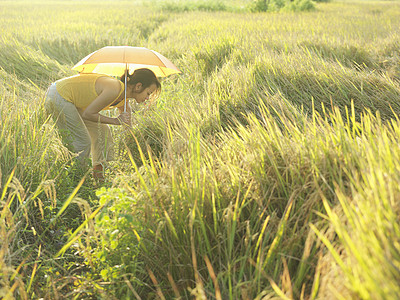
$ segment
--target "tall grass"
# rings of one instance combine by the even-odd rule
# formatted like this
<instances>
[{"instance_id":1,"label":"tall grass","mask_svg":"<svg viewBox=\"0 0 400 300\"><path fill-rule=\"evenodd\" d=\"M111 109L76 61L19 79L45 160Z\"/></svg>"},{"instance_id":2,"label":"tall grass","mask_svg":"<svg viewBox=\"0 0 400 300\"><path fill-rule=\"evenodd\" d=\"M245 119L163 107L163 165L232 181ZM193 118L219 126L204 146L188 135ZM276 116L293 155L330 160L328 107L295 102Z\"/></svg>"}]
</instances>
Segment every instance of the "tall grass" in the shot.
<instances>
[{"instance_id":1,"label":"tall grass","mask_svg":"<svg viewBox=\"0 0 400 300\"><path fill-rule=\"evenodd\" d=\"M100 214L97 232L106 231L114 234L100 237L101 242L94 254L105 258L97 267L108 270L103 280L119 279L130 274L145 274L148 269L158 281L158 287L166 298L175 294L187 299L189 293L233 299L241 298L254 299L275 293L291 298L314 298L319 292L326 297L338 296L340 291L330 290L323 283L333 280L336 288L355 297L366 298L370 295L379 295L384 299L397 294L396 289L388 288L398 280L395 266L398 262L396 243L389 243L386 226L376 230L380 237L369 236L370 222L394 227L389 232L396 233L398 202L383 199L378 196L364 197L368 190L382 190L375 182L366 179L384 173L388 182L397 182L397 153L387 153L397 142L398 120L386 127L380 123L379 118L368 112L357 122L354 109L349 112L348 118L342 117L338 109L322 116L316 113L310 123L288 111L280 113L263 109L260 116L249 115L247 127L240 126L219 135L219 142L211 147L207 138L202 138L197 128L187 128L187 135L182 137L186 142L169 140L169 144L179 143L180 148L166 151L162 161L144 159L142 169L137 169L136 176L125 176L120 178L122 190L118 190L118 199L113 189L101 196L107 200L117 199L108 210ZM309 227L310 222L313 229L333 253L349 283L340 282L340 277L331 277L331 267L323 262L328 256ZM116 291L117 297L134 291L140 295L151 294L147 287L152 281L139 282L136 276L132 280L132 286ZM324 206L341 243L335 239L329 224L319 218ZM371 283L375 277L385 278L387 288L379 288ZM398 188L395 183L391 189L382 189L390 195ZM385 170L385 164L375 158L384 159L390 169ZM367 262L371 250L374 258ZM379 266L379 270L371 269L372 265ZM113 264L119 265L121 269L112 268ZM360 199L355 202L343 199ZM124 235L133 230L134 235ZM331 211L330 206L334 206L336 212ZM370 208L360 212L363 206ZM110 242L112 247L104 248ZM380 259L378 265L373 259ZM380 212L378 216L371 211Z\"/></svg>"},{"instance_id":2,"label":"tall grass","mask_svg":"<svg viewBox=\"0 0 400 300\"><path fill-rule=\"evenodd\" d=\"M26 300L37 293L36 278L41 271L41 260L47 260L53 247L58 247L57 243L63 240L62 236L69 228L73 228L79 221L78 208L71 208L66 212L71 219L64 223L57 214L63 206L63 202L78 183L85 171L76 169L76 163L72 161L73 155L62 143L60 136L49 117L43 109L44 91L36 85L32 74L32 78L17 75L25 74L21 68L12 74L2 69L0 83L0 193L1 220L0 225L0 270L1 274L0 291L0 297L7 299L12 299L14 294ZM41 65L38 70L43 71L42 75L49 71L45 65ZM32 68L39 66L33 63ZM86 197L91 194L86 192Z\"/></svg>"},{"instance_id":3,"label":"tall grass","mask_svg":"<svg viewBox=\"0 0 400 300\"><path fill-rule=\"evenodd\" d=\"M36 258L40 256L43 240L35 241L49 223L40 221L57 207L57 197L54 184L55 175L69 159L70 155L62 145L57 134L52 126L46 123L46 116L29 101L40 103L39 99L35 99L35 89L26 84L14 84L19 81L13 76L6 76L2 80L2 90L0 96L1 103L0 108L1 123L0 128L0 182L1 232L0 239L1 243L0 250L1 290L0 295L6 299L12 298L14 292L24 299L28 299L37 267ZM29 283L25 276L32 278ZM30 243L35 245L29 248Z\"/></svg>"},{"instance_id":4,"label":"tall grass","mask_svg":"<svg viewBox=\"0 0 400 300\"><path fill-rule=\"evenodd\" d=\"M368 298L385 299L398 297L399 233L398 175L399 95L399 7L396 2L330 3L317 4L316 11L304 13L249 14L243 11L162 10L139 2L73 2L18 1L1 3L0 81L1 113L0 138L1 196L0 296L12 298L68 298L167 299L268 299L276 297L285 299ZM85 55L103 46L124 44L149 47L169 57L184 73L163 80L163 92L157 104L137 108L135 126L129 131L114 131L120 157L108 172L110 178L105 187L95 190L86 174L75 165L51 119L45 115L42 101L45 90L51 81L74 73L69 69ZM238 2L222 2L227 7Z\"/></svg>"}]
</instances>

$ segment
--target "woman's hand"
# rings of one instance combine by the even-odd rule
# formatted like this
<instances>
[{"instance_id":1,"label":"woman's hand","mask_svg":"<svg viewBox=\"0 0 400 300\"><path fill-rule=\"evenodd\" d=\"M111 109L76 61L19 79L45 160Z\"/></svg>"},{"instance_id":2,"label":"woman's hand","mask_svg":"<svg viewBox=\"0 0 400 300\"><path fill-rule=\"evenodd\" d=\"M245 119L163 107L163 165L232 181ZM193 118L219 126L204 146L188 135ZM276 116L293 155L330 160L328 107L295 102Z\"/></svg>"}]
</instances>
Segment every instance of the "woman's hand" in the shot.
<instances>
[{"instance_id":1,"label":"woman's hand","mask_svg":"<svg viewBox=\"0 0 400 300\"><path fill-rule=\"evenodd\" d=\"M131 126L131 113L129 112L122 112L117 118L119 122L119 125L126 125Z\"/></svg>"}]
</instances>

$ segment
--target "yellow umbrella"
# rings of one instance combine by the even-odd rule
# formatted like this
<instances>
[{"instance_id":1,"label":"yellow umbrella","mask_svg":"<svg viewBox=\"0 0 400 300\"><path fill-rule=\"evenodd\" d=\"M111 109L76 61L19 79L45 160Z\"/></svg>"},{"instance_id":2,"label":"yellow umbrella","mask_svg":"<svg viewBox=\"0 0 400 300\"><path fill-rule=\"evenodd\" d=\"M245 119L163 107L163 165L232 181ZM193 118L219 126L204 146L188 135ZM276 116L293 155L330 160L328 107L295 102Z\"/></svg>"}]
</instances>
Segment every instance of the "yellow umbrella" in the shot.
<instances>
[{"instance_id":1,"label":"yellow umbrella","mask_svg":"<svg viewBox=\"0 0 400 300\"><path fill-rule=\"evenodd\" d=\"M136 69L143 68L147 68L153 71L157 77L165 77L174 74L182 73L172 62L158 52L142 47L120 46L107 46L93 52L84 58L73 67L72 69L82 73L97 73L115 76L122 76L127 70L131 73ZM126 76L125 78L125 104L126 102Z\"/></svg>"}]
</instances>

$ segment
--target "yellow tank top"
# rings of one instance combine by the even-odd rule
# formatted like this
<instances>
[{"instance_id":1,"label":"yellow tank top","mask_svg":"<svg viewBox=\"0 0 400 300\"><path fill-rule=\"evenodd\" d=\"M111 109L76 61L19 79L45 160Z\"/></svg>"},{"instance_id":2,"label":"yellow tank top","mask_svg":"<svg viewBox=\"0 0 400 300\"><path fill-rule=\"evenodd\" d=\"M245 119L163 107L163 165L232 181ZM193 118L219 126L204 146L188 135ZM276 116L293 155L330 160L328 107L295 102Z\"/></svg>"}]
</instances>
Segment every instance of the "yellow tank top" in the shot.
<instances>
[{"instance_id":1,"label":"yellow tank top","mask_svg":"<svg viewBox=\"0 0 400 300\"><path fill-rule=\"evenodd\" d=\"M94 101L98 96L95 89L95 85L96 81L99 77L103 77L108 75L100 74L92 74L81 74L69 77L56 81L56 88L59 94L66 100L73 103L77 108L85 109L88 105ZM109 105L102 110L106 110L115 107L122 107L124 104L124 99L117 104ZM124 83L120 81L121 89L119 95L110 103L113 104L118 97L124 92Z\"/></svg>"}]
</instances>

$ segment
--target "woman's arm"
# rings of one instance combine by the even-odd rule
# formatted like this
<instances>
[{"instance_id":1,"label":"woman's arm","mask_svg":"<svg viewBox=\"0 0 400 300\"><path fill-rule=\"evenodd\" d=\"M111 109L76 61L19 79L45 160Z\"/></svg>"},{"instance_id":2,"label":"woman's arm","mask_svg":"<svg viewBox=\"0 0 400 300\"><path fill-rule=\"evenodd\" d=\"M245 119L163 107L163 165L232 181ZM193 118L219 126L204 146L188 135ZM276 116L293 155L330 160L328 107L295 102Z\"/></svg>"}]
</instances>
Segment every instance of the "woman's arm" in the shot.
<instances>
[{"instance_id":1,"label":"woman's arm","mask_svg":"<svg viewBox=\"0 0 400 300\"><path fill-rule=\"evenodd\" d=\"M82 113L82 118L89 121L98 122L105 124L120 125L125 122L126 116L118 116L117 118L113 118L105 116L99 113L100 111L111 104L116 99L120 92L121 86L119 82L111 78L104 77L97 80L100 82L96 82L96 90L99 91L98 96Z\"/></svg>"}]
</instances>

